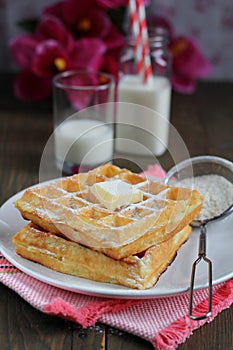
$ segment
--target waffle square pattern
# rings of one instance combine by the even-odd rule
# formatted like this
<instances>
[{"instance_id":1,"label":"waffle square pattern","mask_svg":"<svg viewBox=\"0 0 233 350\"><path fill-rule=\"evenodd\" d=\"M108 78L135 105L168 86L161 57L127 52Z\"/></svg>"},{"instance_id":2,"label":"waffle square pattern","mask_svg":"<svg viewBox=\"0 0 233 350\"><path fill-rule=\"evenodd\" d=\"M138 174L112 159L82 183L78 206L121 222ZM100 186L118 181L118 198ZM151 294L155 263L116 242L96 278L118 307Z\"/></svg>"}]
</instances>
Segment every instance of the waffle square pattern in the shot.
<instances>
[{"instance_id":1,"label":"waffle square pattern","mask_svg":"<svg viewBox=\"0 0 233 350\"><path fill-rule=\"evenodd\" d=\"M46 184L26 190L22 196L15 204L24 218L48 232L62 236L70 241L78 243L115 259L125 258L143 251L154 245L167 240L185 228L197 215L201 208L203 199L199 192L195 190L180 188L162 184L153 179L110 164L105 164L86 173L82 173L54 180ZM109 205L97 195L98 189L102 188L106 197L110 193L110 199L106 201L111 202L113 196L107 188L113 188L110 184L120 183L128 184L127 191L131 188L132 192L125 199L119 194L116 206ZM109 185L97 186L102 183ZM140 193L135 197L133 193Z\"/></svg>"}]
</instances>

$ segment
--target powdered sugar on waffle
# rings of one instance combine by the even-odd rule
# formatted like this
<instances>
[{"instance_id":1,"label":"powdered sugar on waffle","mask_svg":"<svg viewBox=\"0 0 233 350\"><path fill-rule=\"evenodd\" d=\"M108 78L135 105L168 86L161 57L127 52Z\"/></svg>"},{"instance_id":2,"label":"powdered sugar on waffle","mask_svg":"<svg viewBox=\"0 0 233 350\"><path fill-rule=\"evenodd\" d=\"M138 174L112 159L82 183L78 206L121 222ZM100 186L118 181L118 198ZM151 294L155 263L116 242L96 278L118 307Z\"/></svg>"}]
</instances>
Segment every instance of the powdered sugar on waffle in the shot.
<instances>
[{"instance_id":1,"label":"powdered sugar on waffle","mask_svg":"<svg viewBox=\"0 0 233 350\"><path fill-rule=\"evenodd\" d=\"M202 197L197 193L191 190L179 189L179 195L177 189L163 185L141 175L135 174L126 169L122 169L112 165L108 164L87 173L52 181L49 185L27 190L21 199L17 201L16 206L22 213L24 217L34 222L46 230L52 230L48 225L53 225L52 229L62 233L70 239L85 245L88 241L88 246L106 248L118 247L129 243L143 236L148 230L166 227L170 230L187 216L196 208L201 205ZM101 206L93 195L90 189L93 184L103 181L112 181L118 179L127 182L141 190L143 193L143 201L123 207L119 210L111 211ZM191 216L185 224L186 226L193 218Z\"/></svg>"}]
</instances>

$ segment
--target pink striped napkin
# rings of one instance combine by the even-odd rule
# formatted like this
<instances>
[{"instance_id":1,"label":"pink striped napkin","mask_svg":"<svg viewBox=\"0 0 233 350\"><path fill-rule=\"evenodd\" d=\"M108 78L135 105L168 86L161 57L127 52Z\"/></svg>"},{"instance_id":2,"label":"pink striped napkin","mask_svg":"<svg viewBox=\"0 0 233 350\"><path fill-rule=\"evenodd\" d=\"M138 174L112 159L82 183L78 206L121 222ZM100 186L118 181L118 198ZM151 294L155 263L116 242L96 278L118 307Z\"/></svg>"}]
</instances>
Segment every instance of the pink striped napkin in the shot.
<instances>
[{"instance_id":1,"label":"pink striped napkin","mask_svg":"<svg viewBox=\"0 0 233 350\"><path fill-rule=\"evenodd\" d=\"M73 321L78 323L84 327L92 326L98 321L128 332L143 338L152 343L156 350L174 350L190 336L194 330L198 328L207 322L211 322L219 312L229 307L233 302L233 278L227 281L214 286L213 289L213 305L212 314L209 318L199 321L194 321L189 318L188 313L189 295L186 293L169 297L144 300L126 299L111 299L85 295L60 289L37 280L22 272L15 267L1 255L0 258L0 281L13 290L34 307L45 313L59 316ZM205 289L196 291L194 299L194 312L204 313L207 309L208 299L208 291ZM153 167L148 170L150 175L155 175L161 178L164 174L159 167Z\"/></svg>"},{"instance_id":2,"label":"pink striped napkin","mask_svg":"<svg viewBox=\"0 0 233 350\"><path fill-rule=\"evenodd\" d=\"M219 312L226 308L230 307L233 301L233 279L227 281L214 286L213 289L213 311L211 316L207 319L199 321L192 321L187 314L187 307L189 300L189 295L185 294L164 298L160 298L144 300L111 299L85 295L67 291L58 288L39 281L20 271L12 265L2 256L0 256L0 281L7 286L16 292L34 307L43 312L65 318L78 323L84 327L92 326L98 321L128 332L143 338L152 343L156 350L173 350L177 348L178 344L182 343L191 335L193 331L207 322L211 322ZM208 290L204 289L195 292L194 309L195 312L203 312L207 307Z\"/></svg>"}]
</instances>

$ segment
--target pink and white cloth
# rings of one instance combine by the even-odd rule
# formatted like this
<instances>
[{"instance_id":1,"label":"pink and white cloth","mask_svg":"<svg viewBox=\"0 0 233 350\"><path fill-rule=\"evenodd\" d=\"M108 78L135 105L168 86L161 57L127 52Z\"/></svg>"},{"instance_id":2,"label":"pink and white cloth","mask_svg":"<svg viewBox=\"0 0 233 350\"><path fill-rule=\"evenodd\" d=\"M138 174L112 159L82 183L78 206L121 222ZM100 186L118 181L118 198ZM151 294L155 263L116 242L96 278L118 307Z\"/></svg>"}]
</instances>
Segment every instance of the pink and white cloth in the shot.
<instances>
[{"instance_id":1,"label":"pink and white cloth","mask_svg":"<svg viewBox=\"0 0 233 350\"><path fill-rule=\"evenodd\" d=\"M194 330L200 327L207 322L211 322L219 312L229 307L233 302L233 279L228 280L213 287L213 311L211 317L200 321L194 321L190 319L187 313L187 309L189 301L189 297L188 293L170 297L150 299L145 300L137 299L111 299L85 295L60 289L37 280L22 272L13 266L2 256L0 256L0 281L5 285L13 290L34 307L45 313L65 318L78 323L84 327L92 326L98 321L112 326L143 338L152 343L156 350L174 350L190 336ZM205 289L195 292L194 309L195 312L206 310L208 301L208 291Z\"/></svg>"}]
</instances>

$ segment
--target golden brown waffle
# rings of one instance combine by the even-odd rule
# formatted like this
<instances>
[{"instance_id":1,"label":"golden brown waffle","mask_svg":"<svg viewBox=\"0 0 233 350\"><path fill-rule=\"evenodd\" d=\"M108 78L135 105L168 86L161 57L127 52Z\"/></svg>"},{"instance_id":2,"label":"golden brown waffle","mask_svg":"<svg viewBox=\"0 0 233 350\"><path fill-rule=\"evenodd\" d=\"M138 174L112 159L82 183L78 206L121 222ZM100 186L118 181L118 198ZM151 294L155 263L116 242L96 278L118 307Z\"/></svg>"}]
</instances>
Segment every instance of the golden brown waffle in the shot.
<instances>
[{"instance_id":1,"label":"golden brown waffle","mask_svg":"<svg viewBox=\"0 0 233 350\"><path fill-rule=\"evenodd\" d=\"M131 288L142 289L151 288L157 281L160 275L164 272L175 256L177 251L180 247L188 238L191 232L189 225L169 239L155 246L153 246L137 255L133 255L121 260L115 260L99 252L93 250L50 233L45 232L30 223L13 237L13 242L16 246L16 252L20 255L25 258L41 264L52 269L63 273L86 278L101 282L106 282L123 285Z\"/></svg>"},{"instance_id":2,"label":"golden brown waffle","mask_svg":"<svg viewBox=\"0 0 233 350\"><path fill-rule=\"evenodd\" d=\"M22 197L15 204L24 217L46 230L55 233L61 233L69 239L100 251L117 259L131 255L144 250L150 246L167 239L190 223L200 211L203 199L197 191L163 185L153 180L110 164L106 164L89 172L53 181L43 186L26 190ZM111 181L119 179L135 186L143 192L143 200L139 203L128 205L116 211L111 211L103 207L92 194L91 186L98 182Z\"/></svg>"}]
</instances>

